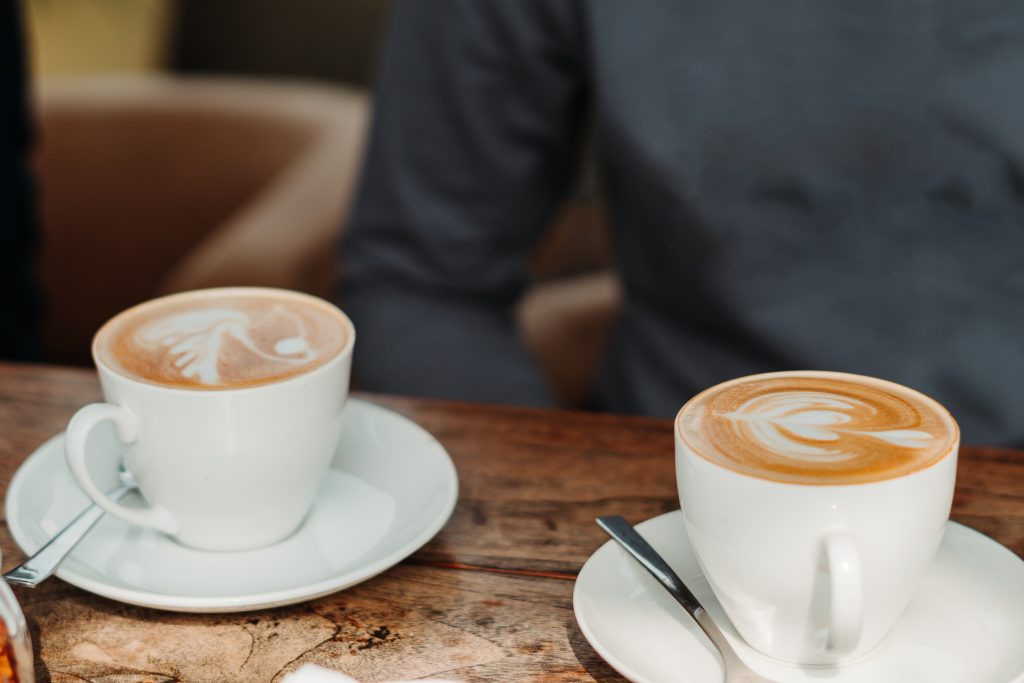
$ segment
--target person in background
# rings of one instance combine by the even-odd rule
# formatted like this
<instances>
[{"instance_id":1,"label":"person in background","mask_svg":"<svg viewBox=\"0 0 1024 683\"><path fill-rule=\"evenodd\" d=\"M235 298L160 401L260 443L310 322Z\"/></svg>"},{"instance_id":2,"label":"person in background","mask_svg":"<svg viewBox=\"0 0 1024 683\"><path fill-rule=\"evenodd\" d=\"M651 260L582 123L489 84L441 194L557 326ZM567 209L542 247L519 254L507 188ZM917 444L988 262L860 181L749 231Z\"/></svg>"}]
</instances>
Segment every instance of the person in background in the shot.
<instances>
[{"instance_id":1,"label":"person in background","mask_svg":"<svg viewBox=\"0 0 1024 683\"><path fill-rule=\"evenodd\" d=\"M21 17L18 2L0 2L0 358L26 360L38 359L39 294L35 274L36 234L33 199L33 183L28 159L31 137L31 131L26 103L26 75L23 50Z\"/></svg>"},{"instance_id":2,"label":"person in background","mask_svg":"<svg viewBox=\"0 0 1024 683\"><path fill-rule=\"evenodd\" d=\"M1024 5L877 0L859 3L721 1L632 3L537 0L503 2L398 0L377 83L374 122L360 189L341 248L344 275L338 293L361 335L354 369L362 386L371 390L545 406L553 401L515 333L512 309L525 285L527 257L575 177L582 130L592 121L626 301L600 379L600 404L606 410L668 416L701 389L735 376L794 368L848 371L890 379L928 393L952 409L968 442L1024 446L1024 77Z\"/></svg>"}]
</instances>

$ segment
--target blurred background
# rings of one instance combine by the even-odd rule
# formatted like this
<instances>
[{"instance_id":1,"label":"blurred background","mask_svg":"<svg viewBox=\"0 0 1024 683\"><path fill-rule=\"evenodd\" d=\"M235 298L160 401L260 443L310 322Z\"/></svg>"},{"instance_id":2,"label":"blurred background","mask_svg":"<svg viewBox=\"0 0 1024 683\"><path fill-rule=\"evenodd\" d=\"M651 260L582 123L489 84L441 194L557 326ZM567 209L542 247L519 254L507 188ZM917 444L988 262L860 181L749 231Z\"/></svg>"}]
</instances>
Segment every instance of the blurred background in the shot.
<instances>
[{"instance_id":1,"label":"blurred background","mask_svg":"<svg viewBox=\"0 0 1024 683\"><path fill-rule=\"evenodd\" d=\"M344 301L333 288L338 269L336 245L355 188L371 103L375 56L387 29L390 0L292 0L285 6L277 0L23 0L37 125L36 164L42 251L39 265L46 303L42 361L89 365L89 339L102 322L124 308L162 293L213 286L248 284L292 288ZM619 302L602 205L591 174L583 173L575 196L557 216L550 235L537 250L531 268L533 283L518 312L523 335L563 404L584 405Z\"/></svg>"},{"instance_id":2,"label":"blurred background","mask_svg":"<svg viewBox=\"0 0 1024 683\"><path fill-rule=\"evenodd\" d=\"M390 0L293 0L284 12L281 3L270 0L219 0L213 3L196 0L23 0L32 38L32 59L36 75L46 77L108 73L230 73L238 75L296 77L364 87L371 81L375 50L387 23Z\"/></svg>"},{"instance_id":3,"label":"blurred background","mask_svg":"<svg viewBox=\"0 0 1024 683\"><path fill-rule=\"evenodd\" d=\"M366 118L373 59L387 18L388 2L299 0L283 13L279 2L232 0L210 3L181 0L23 0L37 123L36 165L43 246L40 267L45 291L44 360L89 365L89 339L102 321L131 304L171 291L229 284L267 284L328 294L333 271L332 244L353 187Z\"/></svg>"}]
</instances>

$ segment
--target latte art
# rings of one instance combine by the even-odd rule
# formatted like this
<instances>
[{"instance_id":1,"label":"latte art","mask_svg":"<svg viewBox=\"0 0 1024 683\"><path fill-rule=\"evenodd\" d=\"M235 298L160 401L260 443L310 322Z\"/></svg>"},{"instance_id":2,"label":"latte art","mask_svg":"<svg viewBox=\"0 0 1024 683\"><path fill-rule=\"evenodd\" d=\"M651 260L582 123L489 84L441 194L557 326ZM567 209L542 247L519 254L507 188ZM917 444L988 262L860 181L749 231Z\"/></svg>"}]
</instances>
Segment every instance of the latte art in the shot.
<instances>
[{"instance_id":1,"label":"latte art","mask_svg":"<svg viewBox=\"0 0 1024 683\"><path fill-rule=\"evenodd\" d=\"M746 474L791 483L834 484L860 483L899 476L930 465L948 452L955 438L955 425L942 408L917 393L887 382L831 373L779 373L754 377L710 389L683 407L677 424L685 440L703 457Z\"/></svg>"},{"instance_id":2,"label":"latte art","mask_svg":"<svg viewBox=\"0 0 1024 683\"><path fill-rule=\"evenodd\" d=\"M96 352L108 365L138 379L166 385L213 389L236 388L276 381L314 369L339 353L349 335L340 312L315 298L256 289L230 289L180 295L148 303L126 312L106 325L97 336Z\"/></svg>"},{"instance_id":3,"label":"latte art","mask_svg":"<svg viewBox=\"0 0 1024 683\"><path fill-rule=\"evenodd\" d=\"M795 392L772 394L750 399L735 412L722 414L744 438L779 456L817 462L833 462L857 457L862 445L856 442L862 439L877 439L893 445L911 448L926 448L935 437L927 432L913 429L871 429L871 421L878 413L878 408L858 399L837 397L819 392Z\"/></svg>"},{"instance_id":4,"label":"latte art","mask_svg":"<svg viewBox=\"0 0 1024 683\"><path fill-rule=\"evenodd\" d=\"M245 352L269 364L302 365L316 360L318 353L309 347L308 332L300 317L277 305L256 314L265 320L256 319L238 310L217 308L187 312L158 320L139 330L135 340L141 348L148 348L158 352L159 347L166 347L174 368L179 369L182 379L193 379L210 387L222 384L219 367L226 354L226 343L237 342ZM279 338L268 351L259 348L252 336L252 330L260 325L277 318L278 334L289 334L294 327L295 336Z\"/></svg>"}]
</instances>

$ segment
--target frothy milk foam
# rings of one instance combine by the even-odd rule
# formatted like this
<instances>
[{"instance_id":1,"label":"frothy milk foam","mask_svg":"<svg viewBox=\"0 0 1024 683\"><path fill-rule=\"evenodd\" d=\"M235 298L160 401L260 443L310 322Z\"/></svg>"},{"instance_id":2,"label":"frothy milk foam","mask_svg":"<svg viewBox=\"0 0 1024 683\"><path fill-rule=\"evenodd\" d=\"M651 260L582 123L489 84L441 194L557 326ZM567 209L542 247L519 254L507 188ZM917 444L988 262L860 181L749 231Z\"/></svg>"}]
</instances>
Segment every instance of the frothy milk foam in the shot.
<instances>
[{"instance_id":1,"label":"frothy milk foam","mask_svg":"<svg viewBox=\"0 0 1024 683\"><path fill-rule=\"evenodd\" d=\"M787 372L748 377L713 387L694 398L678 414L676 425L684 442L703 458L743 474L781 482L819 485L864 483L898 477L929 466L948 454L958 438L958 427L943 407L921 394L892 383L854 375L820 372Z\"/></svg>"},{"instance_id":2,"label":"frothy milk foam","mask_svg":"<svg viewBox=\"0 0 1024 683\"><path fill-rule=\"evenodd\" d=\"M166 386L216 390L241 388L274 382L311 371L333 358L346 346L351 332L343 315L329 304L308 296L255 288L240 288L186 293L152 301L128 310L112 319L97 334L93 347L97 358L116 371L134 379Z\"/></svg>"}]
</instances>

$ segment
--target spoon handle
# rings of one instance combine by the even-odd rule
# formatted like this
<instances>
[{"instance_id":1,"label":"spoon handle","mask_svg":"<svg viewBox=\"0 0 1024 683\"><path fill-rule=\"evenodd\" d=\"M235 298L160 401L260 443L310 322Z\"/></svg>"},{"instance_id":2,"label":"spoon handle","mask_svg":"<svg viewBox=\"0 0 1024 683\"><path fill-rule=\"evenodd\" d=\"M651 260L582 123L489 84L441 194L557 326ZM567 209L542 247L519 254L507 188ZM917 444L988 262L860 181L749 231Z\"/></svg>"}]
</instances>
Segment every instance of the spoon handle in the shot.
<instances>
[{"instance_id":1,"label":"spoon handle","mask_svg":"<svg viewBox=\"0 0 1024 683\"><path fill-rule=\"evenodd\" d=\"M663 585L691 616L696 617L695 611L703 609L699 602L671 567L622 516L600 516L595 520L599 526L628 552Z\"/></svg>"},{"instance_id":2,"label":"spoon handle","mask_svg":"<svg viewBox=\"0 0 1024 683\"><path fill-rule=\"evenodd\" d=\"M34 587L53 574L65 558L99 520L106 513L95 504L92 504L61 530L24 562L2 576L8 583L30 587ZM113 500L117 501L130 491L134 490L134 486L122 485L106 494Z\"/></svg>"},{"instance_id":3,"label":"spoon handle","mask_svg":"<svg viewBox=\"0 0 1024 683\"><path fill-rule=\"evenodd\" d=\"M623 517L615 515L598 517L596 523L647 570L692 617L716 647L722 657L728 681L748 680L753 681L766 680L751 672L738 656L723 634L697 599L671 567Z\"/></svg>"}]
</instances>

